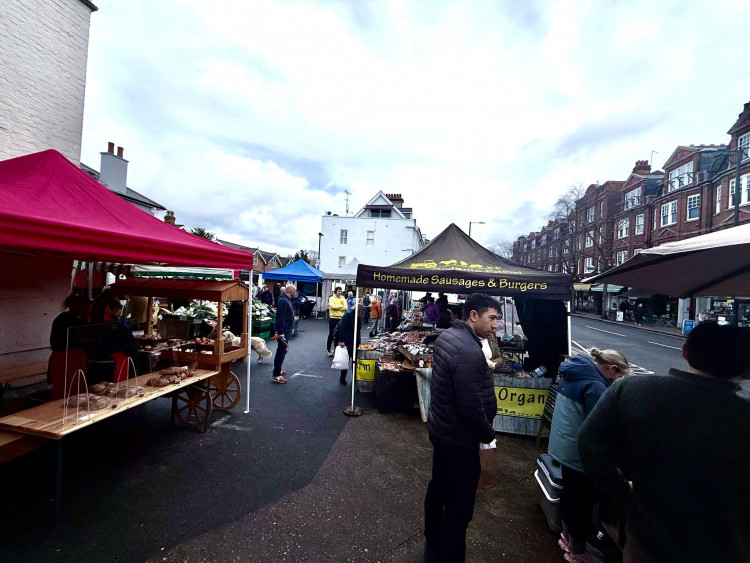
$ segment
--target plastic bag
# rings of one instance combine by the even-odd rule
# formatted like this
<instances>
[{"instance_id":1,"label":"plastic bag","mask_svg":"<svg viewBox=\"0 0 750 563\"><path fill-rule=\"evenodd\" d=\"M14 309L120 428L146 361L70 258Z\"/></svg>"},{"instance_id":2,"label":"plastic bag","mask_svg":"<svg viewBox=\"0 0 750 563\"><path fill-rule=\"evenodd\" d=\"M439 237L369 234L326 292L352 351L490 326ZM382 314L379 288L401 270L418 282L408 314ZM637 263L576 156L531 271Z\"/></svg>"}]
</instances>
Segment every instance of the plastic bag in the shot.
<instances>
[{"instance_id":1,"label":"plastic bag","mask_svg":"<svg viewBox=\"0 0 750 563\"><path fill-rule=\"evenodd\" d=\"M332 369L341 370L348 370L349 364L349 355L346 347L338 346L337 345L334 355L331 367Z\"/></svg>"}]
</instances>

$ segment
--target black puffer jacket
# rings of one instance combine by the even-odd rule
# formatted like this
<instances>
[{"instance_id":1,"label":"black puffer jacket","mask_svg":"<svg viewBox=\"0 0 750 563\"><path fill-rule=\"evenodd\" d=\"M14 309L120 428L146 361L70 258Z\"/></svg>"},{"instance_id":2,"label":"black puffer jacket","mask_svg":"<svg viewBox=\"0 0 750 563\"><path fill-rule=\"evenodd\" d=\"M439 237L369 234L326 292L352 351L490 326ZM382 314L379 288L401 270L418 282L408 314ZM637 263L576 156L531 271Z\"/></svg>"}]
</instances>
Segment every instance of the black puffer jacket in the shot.
<instances>
[{"instance_id":1,"label":"black puffer jacket","mask_svg":"<svg viewBox=\"0 0 750 563\"><path fill-rule=\"evenodd\" d=\"M431 396L428 417L428 430L432 442L451 447L479 447L479 442L488 443L495 437L492 425L497 409L497 404L494 392L494 378L488 367L478 338L473 329L463 322L457 320L452 327L439 336L435 344L430 389Z\"/></svg>"}]
</instances>

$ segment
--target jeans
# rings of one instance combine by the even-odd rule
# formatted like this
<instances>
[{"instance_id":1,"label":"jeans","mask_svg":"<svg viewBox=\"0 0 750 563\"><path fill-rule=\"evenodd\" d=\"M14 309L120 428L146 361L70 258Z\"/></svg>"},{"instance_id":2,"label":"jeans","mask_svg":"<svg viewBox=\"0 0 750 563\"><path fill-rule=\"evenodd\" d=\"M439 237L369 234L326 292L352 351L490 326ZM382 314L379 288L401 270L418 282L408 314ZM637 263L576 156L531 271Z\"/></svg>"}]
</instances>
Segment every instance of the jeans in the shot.
<instances>
[{"instance_id":1,"label":"jeans","mask_svg":"<svg viewBox=\"0 0 750 563\"><path fill-rule=\"evenodd\" d=\"M430 550L440 553L443 562L461 562L465 561L466 531L469 523L472 519L475 501L476 489L480 474L479 447L450 447L433 443L432 478L428 485L424 503L425 511L425 540Z\"/></svg>"},{"instance_id":2,"label":"jeans","mask_svg":"<svg viewBox=\"0 0 750 563\"><path fill-rule=\"evenodd\" d=\"M277 339L277 349L276 354L274 359L274 363L273 376L277 376L281 375L282 367L285 357L287 353L287 348L291 335L291 331L284 332L284 337L285 343L282 342L281 339Z\"/></svg>"},{"instance_id":3,"label":"jeans","mask_svg":"<svg viewBox=\"0 0 750 563\"><path fill-rule=\"evenodd\" d=\"M369 336L374 336L378 331L379 324L380 318L372 318L373 324L369 334L371 335Z\"/></svg>"},{"instance_id":4,"label":"jeans","mask_svg":"<svg viewBox=\"0 0 750 563\"><path fill-rule=\"evenodd\" d=\"M592 525L592 512L599 499L599 494L597 490L584 473L562 466L563 487L560 504L561 516L568 534L571 547L574 553L583 553L586 549L586 542Z\"/></svg>"},{"instance_id":5,"label":"jeans","mask_svg":"<svg viewBox=\"0 0 750 563\"><path fill-rule=\"evenodd\" d=\"M333 341L333 336L334 330L338 324L341 318L329 318L329 330L327 340L327 350L332 352L331 347L332 344L336 345L339 343Z\"/></svg>"}]
</instances>

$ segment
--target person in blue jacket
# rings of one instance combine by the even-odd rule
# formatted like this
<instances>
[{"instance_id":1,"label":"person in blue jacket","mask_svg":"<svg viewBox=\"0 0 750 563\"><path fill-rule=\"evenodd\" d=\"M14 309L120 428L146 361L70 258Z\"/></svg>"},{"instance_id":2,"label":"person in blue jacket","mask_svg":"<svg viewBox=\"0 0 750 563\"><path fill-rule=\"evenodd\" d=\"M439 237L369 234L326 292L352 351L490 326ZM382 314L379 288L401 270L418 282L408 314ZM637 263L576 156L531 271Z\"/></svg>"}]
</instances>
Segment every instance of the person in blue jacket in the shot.
<instances>
[{"instance_id":1,"label":"person in blue jacket","mask_svg":"<svg viewBox=\"0 0 750 563\"><path fill-rule=\"evenodd\" d=\"M615 350L601 350L592 347L587 355L580 354L565 360L559 368L560 381L551 425L548 453L562 465L563 488L560 501L563 530L558 544L564 550L566 561L594 561L594 556L586 543L591 521L591 513L599 498L597 490L585 475L578 450L578 438L579 430L599 399L614 380L629 373L629 364L624 355Z\"/></svg>"}]
</instances>

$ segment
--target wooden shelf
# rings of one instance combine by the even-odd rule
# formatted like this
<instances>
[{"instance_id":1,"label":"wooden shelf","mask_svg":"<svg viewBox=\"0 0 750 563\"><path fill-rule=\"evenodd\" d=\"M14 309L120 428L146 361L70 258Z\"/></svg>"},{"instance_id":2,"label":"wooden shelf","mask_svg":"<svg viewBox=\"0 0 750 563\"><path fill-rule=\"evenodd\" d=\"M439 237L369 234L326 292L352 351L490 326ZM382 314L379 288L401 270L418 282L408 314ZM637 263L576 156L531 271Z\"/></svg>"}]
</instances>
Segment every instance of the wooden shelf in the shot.
<instances>
[{"instance_id":1,"label":"wooden shelf","mask_svg":"<svg viewBox=\"0 0 750 563\"><path fill-rule=\"evenodd\" d=\"M127 383L144 387L143 397L137 395L127 398L113 399L113 404L104 409L92 411L68 406L67 417L63 399L48 402L41 405L0 418L0 429L7 430L54 439L59 439L73 432L91 425L99 421L152 400L206 379L218 374L219 371L200 369L192 376L188 377L177 384L171 384L164 387L153 387L145 385L150 378L159 376L158 372L149 373L128 379Z\"/></svg>"}]
</instances>

